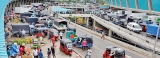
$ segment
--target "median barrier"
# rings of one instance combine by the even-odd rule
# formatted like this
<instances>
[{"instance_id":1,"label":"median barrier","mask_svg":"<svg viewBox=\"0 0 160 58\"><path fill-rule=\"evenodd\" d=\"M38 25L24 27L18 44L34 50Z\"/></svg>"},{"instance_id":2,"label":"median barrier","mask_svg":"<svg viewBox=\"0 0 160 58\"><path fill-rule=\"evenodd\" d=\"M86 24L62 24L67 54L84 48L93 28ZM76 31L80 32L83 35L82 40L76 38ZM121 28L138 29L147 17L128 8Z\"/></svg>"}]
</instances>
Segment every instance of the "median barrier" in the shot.
<instances>
[{"instance_id":1,"label":"median barrier","mask_svg":"<svg viewBox=\"0 0 160 58\"><path fill-rule=\"evenodd\" d=\"M106 36L105 35L105 39L111 42L124 48L128 49L137 53L141 55L145 56L145 58L151 58L151 53L153 52L146 51L142 49L136 47L125 43L110 37ZM97 36L100 37L103 35L99 33L98 33L87 28L81 26L72 22L71 21L71 25L76 26L74 27L79 28L90 33L92 33L92 34ZM156 58L160 58L160 56L158 55L156 55Z\"/></svg>"}]
</instances>

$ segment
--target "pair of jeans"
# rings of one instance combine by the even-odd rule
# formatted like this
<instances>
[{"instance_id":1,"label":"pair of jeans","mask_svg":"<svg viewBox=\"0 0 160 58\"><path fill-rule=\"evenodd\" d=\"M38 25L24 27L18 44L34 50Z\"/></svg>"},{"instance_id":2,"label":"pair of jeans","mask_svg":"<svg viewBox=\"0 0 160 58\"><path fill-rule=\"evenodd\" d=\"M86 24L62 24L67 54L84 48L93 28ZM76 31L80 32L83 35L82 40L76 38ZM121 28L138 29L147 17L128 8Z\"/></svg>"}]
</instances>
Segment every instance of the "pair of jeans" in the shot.
<instances>
[{"instance_id":1,"label":"pair of jeans","mask_svg":"<svg viewBox=\"0 0 160 58\"><path fill-rule=\"evenodd\" d=\"M38 58L38 54L37 56L34 56L34 58Z\"/></svg>"},{"instance_id":2,"label":"pair of jeans","mask_svg":"<svg viewBox=\"0 0 160 58\"><path fill-rule=\"evenodd\" d=\"M55 53L52 53L52 56L55 58L56 58L56 57Z\"/></svg>"},{"instance_id":3,"label":"pair of jeans","mask_svg":"<svg viewBox=\"0 0 160 58\"><path fill-rule=\"evenodd\" d=\"M91 55L86 54L85 58L87 58L88 55L89 57L90 58L91 58Z\"/></svg>"},{"instance_id":4,"label":"pair of jeans","mask_svg":"<svg viewBox=\"0 0 160 58\"><path fill-rule=\"evenodd\" d=\"M62 36L60 36L60 39L62 39Z\"/></svg>"}]
</instances>

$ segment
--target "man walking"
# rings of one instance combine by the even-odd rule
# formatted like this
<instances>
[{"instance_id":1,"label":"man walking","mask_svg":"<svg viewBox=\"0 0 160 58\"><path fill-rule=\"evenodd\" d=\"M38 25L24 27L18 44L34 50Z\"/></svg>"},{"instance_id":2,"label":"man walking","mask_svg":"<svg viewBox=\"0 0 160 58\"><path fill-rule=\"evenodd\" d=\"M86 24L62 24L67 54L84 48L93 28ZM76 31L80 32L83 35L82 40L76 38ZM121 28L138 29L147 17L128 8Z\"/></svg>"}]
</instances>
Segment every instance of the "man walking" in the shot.
<instances>
[{"instance_id":1,"label":"man walking","mask_svg":"<svg viewBox=\"0 0 160 58\"><path fill-rule=\"evenodd\" d=\"M63 34L62 30L59 34L60 36L60 40L61 38L62 40Z\"/></svg>"},{"instance_id":2,"label":"man walking","mask_svg":"<svg viewBox=\"0 0 160 58\"><path fill-rule=\"evenodd\" d=\"M70 19L68 19L68 23L70 24Z\"/></svg>"},{"instance_id":3,"label":"man walking","mask_svg":"<svg viewBox=\"0 0 160 58\"><path fill-rule=\"evenodd\" d=\"M33 50L33 54L34 58L38 58L38 50L36 48Z\"/></svg>"},{"instance_id":4,"label":"man walking","mask_svg":"<svg viewBox=\"0 0 160 58\"><path fill-rule=\"evenodd\" d=\"M103 30L101 39L104 39L105 35L105 32Z\"/></svg>"},{"instance_id":5,"label":"man walking","mask_svg":"<svg viewBox=\"0 0 160 58\"><path fill-rule=\"evenodd\" d=\"M22 38L26 37L25 36L26 32L24 29L20 32L22 32Z\"/></svg>"},{"instance_id":6,"label":"man walking","mask_svg":"<svg viewBox=\"0 0 160 58\"><path fill-rule=\"evenodd\" d=\"M40 52L38 54L39 58L43 58L43 54L41 49Z\"/></svg>"},{"instance_id":7,"label":"man walking","mask_svg":"<svg viewBox=\"0 0 160 58\"><path fill-rule=\"evenodd\" d=\"M90 58L91 58L91 54L92 50L89 48L85 57L86 58L87 58L88 55L89 57Z\"/></svg>"},{"instance_id":8,"label":"man walking","mask_svg":"<svg viewBox=\"0 0 160 58\"><path fill-rule=\"evenodd\" d=\"M53 58L56 58L55 53L55 49L52 45L51 49Z\"/></svg>"}]
</instances>

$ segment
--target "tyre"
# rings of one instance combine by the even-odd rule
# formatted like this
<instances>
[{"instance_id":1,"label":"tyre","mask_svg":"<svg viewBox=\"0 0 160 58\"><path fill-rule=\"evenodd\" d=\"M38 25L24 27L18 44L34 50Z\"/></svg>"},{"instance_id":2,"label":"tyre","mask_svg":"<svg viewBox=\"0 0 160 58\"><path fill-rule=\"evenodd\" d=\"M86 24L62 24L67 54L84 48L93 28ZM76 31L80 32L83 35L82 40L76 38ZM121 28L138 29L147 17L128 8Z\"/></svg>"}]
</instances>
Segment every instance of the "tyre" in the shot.
<instances>
[{"instance_id":1,"label":"tyre","mask_svg":"<svg viewBox=\"0 0 160 58\"><path fill-rule=\"evenodd\" d=\"M73 54L69 54L70 58L72 55Z\"/></svg>"},{"instance_id":2,"label":"tyre","mask_svg":"<svg viewBox=\"0 0 160 58\"><path fill-rule=\"evenodd\" d=\"M77 45L73 44L73 48L74 47Z\"/></svg>"}]
</instances>

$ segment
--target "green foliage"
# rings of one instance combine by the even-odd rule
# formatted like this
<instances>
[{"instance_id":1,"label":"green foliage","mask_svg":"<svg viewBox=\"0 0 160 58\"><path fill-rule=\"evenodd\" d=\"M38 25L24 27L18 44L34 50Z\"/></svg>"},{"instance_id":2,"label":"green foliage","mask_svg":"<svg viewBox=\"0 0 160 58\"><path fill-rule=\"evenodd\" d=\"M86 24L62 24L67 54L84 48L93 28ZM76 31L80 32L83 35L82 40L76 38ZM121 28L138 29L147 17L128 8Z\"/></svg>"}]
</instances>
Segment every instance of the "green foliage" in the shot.
<instances>
[{"instance_id":1,"label":"green foliage","mask_svg":"<svg viewBox=\"0 0 160 58\"><path fill-rule=\"evenodd\" d=\"M106 3L105 0L96 0L96 2L102 5L104 5Z\"/></svg>"},{"instance_id":2,"label":"green foliage","mask_svg":"<svg viewBox=\"0 0 160 58\"><path fill-rule=\"evenodd\" d=\"M12 43L17 43L18 45L22 45L22 43L28 44L32 43L32 38L26 38L28 39L22 38L18 38L14 40L13 39Z\"/></svg>"},{"instance_id":3,"label":"green foliage","mask_svg":"<svg viewBox=\"0 0 160 58\"><path fill-rule=\"evenodd\" d=\"M40 48L42 47L38 44L34 44L31 48L31 49Z\"/></svg>"},{"instance_id":4,"label":"green foliage","mask_svg":"<svg viewBox=\"0 0 160 58\"><path fill-rule=\"evenodd\" d=\"M76 16L72 17L70 17L72 16L68 17L72 22L75 22Z\"/></svg>"}]
</instances>

